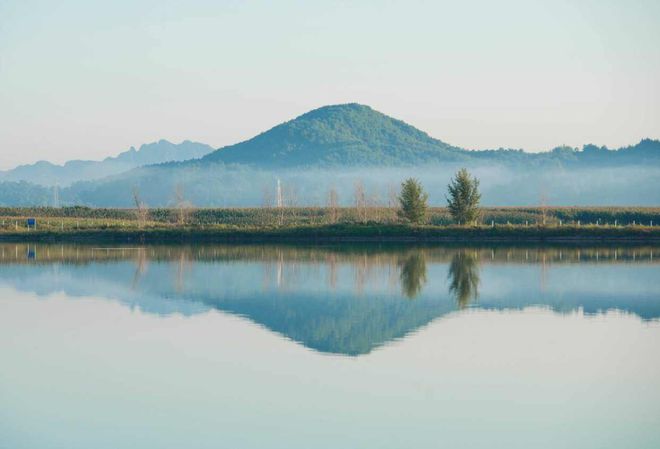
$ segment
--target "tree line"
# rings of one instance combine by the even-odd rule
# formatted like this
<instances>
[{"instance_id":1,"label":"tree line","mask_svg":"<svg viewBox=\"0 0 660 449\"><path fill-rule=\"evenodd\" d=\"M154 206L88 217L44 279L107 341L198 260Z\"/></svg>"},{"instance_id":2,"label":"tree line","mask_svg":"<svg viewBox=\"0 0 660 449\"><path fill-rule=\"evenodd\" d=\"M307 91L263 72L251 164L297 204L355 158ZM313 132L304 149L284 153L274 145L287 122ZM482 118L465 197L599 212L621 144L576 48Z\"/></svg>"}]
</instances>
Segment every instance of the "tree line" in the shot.
<instances>
[{"instance_id":1,"label":"tree line","mask_svg":"<svg viewBox=\"0 0 660 449\"><path fill-rule=\"evenodd\" d=\"M154 226L160 222L182 226L210 225L247 226L270 226L309 225L347 223L393 224L399 222L444 226L453 223L469 226L478 223L517 225L552 225L657 226L660 222L660 208L618 207L548 207L542 198L541 207L480 207L479 181L464 168L454 174L446 190L446 207L431 207L428 203L429 196L417 178L408 178L399 186L393 184L388 187L385 198L367 189L361 181L355 182L351 203L340 202L338 191L333 187L326 192L323 206L302 206L295 185L278 183L277 191L264 190L264 201L261 207L243 208L197 208L187 199L182 185L176 184L170 207L148 208L137 186L132 191L133 207L124 209L109 209L78 206L17 208L0 208L0 228L16 228L21 221L13 219L28 216L46 218L39 222L41 226L50 224L47 218L75 219L75 226L98 226L101 219L106 226L123 226L127 222L137 223L139 227ZM58 227L70 226L70 222L58 221ZM77 220L91 219L90 223Z\"/></svg>"},{"instance_id":2,"label":"tree line","mask_svg":"<svg viewBox=\"0 0 660 449\"><path fill-rule=\"evenodd\" d=\"M457 172L448 186L447 204L449 212L456 223L464 225L471 225L476 223L479 218L479 204L481 197L479 190L479 180L463 168ZM428 209L428 195L419 181L415 178L408 178L402 183L399 193L392 186L387 193L387 209L398 208L396 215L401 220L418 225L426 221ZM285 189L281 186L278 179L276 199L267 188L264 192L263 208L271 208L275 199L277 206L282 211L278 221L282 225L284 221L283 210L285 206L295 211L298 206L298 195L296 189L289 186ZM354 208L357 219L363 222L370 222L369 210L378 210L378 206L383 204L375 197L368 195L363 183L359 181L354 185ZM336 188L331 188L328 194L326 207L329 212L330 223L336 223L339 218L339 198ZM377 222L379 217L375 217Z\"/></svg>"},{"instance_id":3,"label":"tree line","mask_svg":"<svg viewBox=\"0 0 660 449\"><path fill-rule=\"evenodd\" d=\"M479 216L479 204L481 196L478 189L479 181L464 168L458 171L448 186L447 204L449 212L456 223L464 225L475 224ZM428 195L419 181L415 178L408 178L402 184L398 193L391 187L388 193L387 208L398 208L396 214L399 219L415 224L423 223L427 219L428 203ZM268 190L264 191L264 208L271 208L274 201L278 210L278 225L284 225L284 207L294 211L298 208L297 191L290 187L284 190L278 179L276 195L273 197ZM377 209L378 201L367 195L364 185L360 182L356 182L354 196L354 207L358 219L363 222L369 222L369 209ZM182 185L177 185L175 190L173 207L176 211L177 223L181 225L186 224L194 208L190 202L186 201ZM136 218L141 227L146 223L149 214L147 205L142 201L139 190L135 186L132 192ZM335 224L339 218L339 201L337 191L333 188L328 192L327 205L330 221Z\"/></svg>"},{"instance_id":4,"label":"tree line","mask_svg":"<svg viewBox=\"0 0 660 449\"><path fill-rule=\"evenodd\" d=\"M465 168L458 171L448 186L447 207L452 217L458 224L465 225L475 224L479 217L479 204L481 197L479 190L479 180L475 177L471 176ZM428 208L428 195L424 190L420 182L414 178L409 178L402 183L401 192L398 198L400 206L399 216L406 221L417 224L424 222Z\"/></svg>"}]
</instances>

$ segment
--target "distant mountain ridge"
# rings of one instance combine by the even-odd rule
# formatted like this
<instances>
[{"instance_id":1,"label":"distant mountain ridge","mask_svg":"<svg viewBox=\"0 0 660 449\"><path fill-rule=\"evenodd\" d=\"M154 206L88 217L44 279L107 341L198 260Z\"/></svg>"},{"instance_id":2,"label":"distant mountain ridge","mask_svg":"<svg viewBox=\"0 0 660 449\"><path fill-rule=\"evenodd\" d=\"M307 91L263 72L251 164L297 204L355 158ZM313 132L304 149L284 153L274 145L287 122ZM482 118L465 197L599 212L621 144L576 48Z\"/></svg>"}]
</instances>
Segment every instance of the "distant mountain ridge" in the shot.
<instances>
[{"instance_id":1,"label":"distant mountain ridge","mask_svg":"<svg viewBox=\"0 0 660 449\"><path fill-rule=\"evenodd\" d=\"M200 207L237 207L268 204L273 195L272 188L281 180L289 191L289 201L301 205L324 204L329 188L337 189L343 204L348 204L356 182L364 182L376 198L387 196L407 177L414 176L424 183L434 204L442 204L448 181L458 168L466 167L480 176L484 203L490 205L537 205L540 197L549 194L553 205L638 205L655 206L660 204L660 194L655 181L660 174L660 140L644 139L635 145L615 150L588 144L581 148L559 147L547 152L533 153L509 149L485 150L465 150L434 138L410 125L374 110L368 106L352 103L320 107L272 128L248 140L215 150L207 145L185 141L177 146L163 140L100 162L72 161L61 167L42 162L0 174L0 205L12 206L27 205L79 204L100 207L131 207L133 188L138 188L147 204L153 207L172 206L175 191L185 190L188 201ZM59 182L60 190L51 187Z\"/></svg>"},{"instance_id":2,"label":"distant mountain ridge","mask_svg":"<svg viewBox=\"0 0 660 449\"><path fill-rule=\"evenodd\" d=\"M44 186L51 186L55 185L66 186L81 181L88 181L122 173L140 166L156 164L173 161L180 161L199 158L215 149L208 145L186 140L177 145L166 140L162 140L153 143L143 144L137 151L134 147L113 157L108 157L100 161L82 160L75 160L69 161L62 165L58 165L45 161L39 161L33 164L19 166L13 169L0 172L0 181L10 181L17 182L24 181Z\"/></svg>"},{"instance_id":3,"label":"distant mountain ridge","mask_svg":"<svg viewBox=\"0 0 660 449\"><path fill-rule=\"evenodd\" d=\"M564 165L587 164L591 165L648 164L660 163L660 140L643 139L638 144L614 150L588 143L581 149L564 146L546 152L529 153L519 149L467 150L444 142L400 120L388 116L365 105L350 103L320 107L274 127L247 140L217 149L205 144L187 140L177 145L164 140L142 145L138 151L133 147L117 156L98 161L73 160L60 165L42 161L0 172L0 181L23 181L46 186L58 183L62 186L119 174L138 167L161 164L166 164L172 167L209 164L242 165L263 169L302 167L350 166L365 167L415 165L438 162L472 162L483 161L509 163L525 163L535 165L547 163Z\"/></svg>"}]
</instances>

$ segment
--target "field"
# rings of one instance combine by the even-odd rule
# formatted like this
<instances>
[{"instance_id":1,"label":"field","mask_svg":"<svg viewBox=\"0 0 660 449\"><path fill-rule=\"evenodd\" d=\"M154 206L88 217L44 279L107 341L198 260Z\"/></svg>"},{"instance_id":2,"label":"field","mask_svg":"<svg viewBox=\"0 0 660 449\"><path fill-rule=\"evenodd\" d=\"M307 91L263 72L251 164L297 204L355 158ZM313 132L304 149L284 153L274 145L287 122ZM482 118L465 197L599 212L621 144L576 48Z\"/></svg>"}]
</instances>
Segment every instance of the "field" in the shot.
<instances>
[{"instance_id":1,"label":"field","mask_svg":"<svg viewBox=\"0 0 660 449\"><path fill-rule=\"evenodd\" d=\"M427 223L420 225L405 224L398 220L395 209L381 208L302 208L198 209L194 210L152 209L141 213L128 209L97 209L81 207L64 208L0 209L0 241L111 241L115 242L246 241L388 241L518 241L632 240L637 241L660 240L660 208L484 208L479 225L466 227L454 225L445 208L434 208L429 211ZM34 218L37 225L28 227L27 218Z\"/></svg>"},{"instance_id":2,"label":"field","mask_svg":"<svg viewBox=\"0 0 660 449\"><path fill-rule=\"evenodd\" d=\"M102 229L130 229L138 227L145 228L223 226L243 228L277 228L295 226L341 224L385 224L390 225L400 223L394 208L314 208L308 207L288 208L174 209L150 209L145 211L140 221L135 209L109 209L81 207L41 208L0 208L0 229L4 231L16 231L26 228L26 218L37 217L37 228L45 230ZM483 208L479 222L483 225L561 226L565 225L580 226L590 225L603 226L660 226L660 208L618 207L603 208L553 207L544 208L532 207L509 207L503 208ZM448 226L454 224L446 208L430 208L425 225Z\"/></svg>"}]
</instances>

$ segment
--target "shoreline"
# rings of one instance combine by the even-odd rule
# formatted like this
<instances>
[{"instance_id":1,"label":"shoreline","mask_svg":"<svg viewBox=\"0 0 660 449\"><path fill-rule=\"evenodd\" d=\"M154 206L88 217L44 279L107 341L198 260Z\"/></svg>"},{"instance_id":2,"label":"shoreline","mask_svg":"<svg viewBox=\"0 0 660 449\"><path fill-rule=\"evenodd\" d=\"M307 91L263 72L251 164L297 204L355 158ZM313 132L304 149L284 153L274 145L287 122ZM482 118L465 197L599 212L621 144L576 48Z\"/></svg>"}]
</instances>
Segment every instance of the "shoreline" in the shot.
<instances>
[{"instance_id":1,"label":"shoreline","mask_svg":"<svg viewBox=\"0 0 660 449\"><path fill-rule=\"evenodd\" d=\"M39 230L8 232L0 232L0 242L27 242L116 243L320 243L537 243L633 243L660 243L660 226L655 227L561 226L543 227L521 226L497 226L463 227L387 225L327 225L323 226L302 226L278 228L239 228L213 227L167 228L161 227L142 229L104 229L100 228L62 231Z\"/></svg>"}]
</instances>

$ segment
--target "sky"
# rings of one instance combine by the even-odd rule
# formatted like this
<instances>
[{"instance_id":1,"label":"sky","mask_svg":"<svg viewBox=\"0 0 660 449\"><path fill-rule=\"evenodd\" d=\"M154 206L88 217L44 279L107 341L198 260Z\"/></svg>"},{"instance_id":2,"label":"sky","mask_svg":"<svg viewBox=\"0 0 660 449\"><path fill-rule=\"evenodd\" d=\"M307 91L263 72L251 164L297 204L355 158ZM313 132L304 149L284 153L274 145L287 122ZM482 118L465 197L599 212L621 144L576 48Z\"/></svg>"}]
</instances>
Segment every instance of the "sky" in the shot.
<instances>
[{"instance_id":1,"label":"sky","mask_svg":"<svg viewBox=\"0 0 660 449\"><path fill-rule=\"evenodd\" d=\"M160 138L176 142L188 139L219 147L246 139L312 109L329 104L357 102L403 120L448 143L471 149L507 147L541 152L560 145L581 146L588 143L618 147L636 143L643 138L660 138L660 2L656 0L446 1L218 1L116 0L109 2L82 0L0 0L0 170L43 159L58 163L73 159L100 159Z\"/></svg>"}]
</instances>

